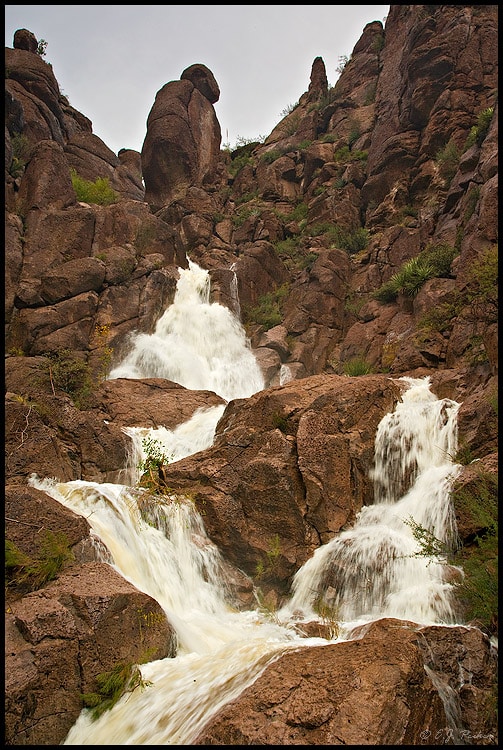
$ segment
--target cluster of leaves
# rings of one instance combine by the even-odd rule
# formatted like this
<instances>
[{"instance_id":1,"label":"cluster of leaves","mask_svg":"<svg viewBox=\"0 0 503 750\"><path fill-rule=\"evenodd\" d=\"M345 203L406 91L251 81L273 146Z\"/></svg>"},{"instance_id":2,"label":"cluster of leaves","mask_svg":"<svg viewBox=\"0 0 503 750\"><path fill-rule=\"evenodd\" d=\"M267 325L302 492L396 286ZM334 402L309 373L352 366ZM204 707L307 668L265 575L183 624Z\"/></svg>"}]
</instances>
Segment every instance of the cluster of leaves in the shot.
<instances>
[{"instance_id":1,"label":"cluster of leaves","mask_svg":"<svg viewBox=\"0 0 503 750\"><path fill-rule=\"evenodd\" d=\"M475 144L481 145L489 129L493 117L494 111L494 107L489 107L480 112L477 118L477 123L470 130L470 132L464 146L464 150L465 150Z\"/></svg>"},{"instance_id":2,"label":"cluster of leaves","mask_svg":"<svg viewBox=\"0 0 503 750\"><path fill-rule=\"evenodd\" d=\"M46 531L42 538L37 557L31 557L18 548L16 544L9 539L5 539L5 553L6 587L24 593L37 590L55 578L65 563L73 559L68 539L64 534Z\"/></svg>"},{"instance_id":3,"label":"cluster of leaves","mask_svg":"<svg viewBox=\"0 0 503 750\"><path fill-rule=\"evenodd\" d=\"M301 270L306 268L310 269L318 257L316 253L312 252L306 253L302 239L298 237L291 237L277 242L273 246L278 257L282 259L286 267L290 270Z\"/></svg>"},{"instance_id":4,"label":"cluster of leaves","mask_svg":"<svg viewBox=\"0 0 503 750\"><path fill-rule=\"evenodd\" d=\"M406 261L397 272L372 295L378 301L386 304L395 301L398 295L402 294L409 297L414 297L428 280L435 277L445 277L449 276L451 264L457 253L457 249L443 242L426 248L417 256Z\"/></svg>"},{"instance_id":5,"label":"cluster of leaves","mask_svg":"<svg viewBox=\"0 0 503 750\"><path fill-rule=\"evenodd\" d=\"M162 444L158 439L147 436L142 439L142 445L145 457L139 461L138 468L141 473L140 486L154 493L163 495L171 491L161 483L161 475L162 467L173 461L173 456L166 453Z\"/></svg>"},{"instance_id":6,"label":"cluster of leaves","mask_svg":"<svg viewBox=\"0 0 503 750\"><path fill-rule=\"evenodd\" d=\"M95 720L101 716L104 712L112 708L120 699L125 694L133 691L138 688L142 690L151 685L152 683L143 679L140 669L136 664L129 662L118 662L113 669L107 672L97 675L96 680L98 688L97 692L81 694L81 697L85 707L90 709L91 718Z\"/></svg>"},{"instance_id":7,"label":"cluster of leaves","mask_svg":"<svg viewBox=\"0 0 503 750\"><path fill-rule=\"evenodd\" d=\"M269 541L269 545L266 554L266 562L258 561L256 568L256 577L259 579L267 575L273 574L277 567L281 553L281 542L278 534L275 534Z\"/></svg>"},{"instance_id":8,"label":"cluster of leaves","mask_svg":"<svg viewBox=\"0 0 503 750\"><path fill-rule=\"evenodd\" d=\"M78 175L75 169L71 169L71 174L72 184L78 200L86 203L107 206L117 202L119 195L110 187L108 177L102 177L98 178L94 181L87 180Z\"/></svg>"}]
</instances>

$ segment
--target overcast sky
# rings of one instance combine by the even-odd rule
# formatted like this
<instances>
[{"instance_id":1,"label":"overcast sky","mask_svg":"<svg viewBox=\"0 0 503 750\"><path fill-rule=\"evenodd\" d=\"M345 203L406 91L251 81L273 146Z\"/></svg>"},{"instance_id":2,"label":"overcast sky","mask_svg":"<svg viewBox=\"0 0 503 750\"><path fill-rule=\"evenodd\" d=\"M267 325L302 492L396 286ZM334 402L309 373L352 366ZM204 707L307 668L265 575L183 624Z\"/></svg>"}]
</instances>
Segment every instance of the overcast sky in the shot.
<instances>
[{"instance_id":1,"label":"overcast sky","mask_svg":"<svg viewBox=\"0 0 503 750\"><path fill-rule=\"evenodd\" d=\"M222 133L222 145L236 145L238 139L253 140L267 136L282 118L284 110L296 103L309 86L312 63L319 55L324 61L329 85L335 85L342 58L350 56L367 23L385 20L390 5L17 5L5 5L5 46L13 47L14 31L24 27L47 44L44 60L51 64L61 90L72 106L92 121L94 134L116 153L123 147L141 151L146 132L146 121L158 91L169 81L179 80L183 71L192 64L201 63L211 69L220 89L220 100L214 105Z\"/></svg>"}]
</instances>

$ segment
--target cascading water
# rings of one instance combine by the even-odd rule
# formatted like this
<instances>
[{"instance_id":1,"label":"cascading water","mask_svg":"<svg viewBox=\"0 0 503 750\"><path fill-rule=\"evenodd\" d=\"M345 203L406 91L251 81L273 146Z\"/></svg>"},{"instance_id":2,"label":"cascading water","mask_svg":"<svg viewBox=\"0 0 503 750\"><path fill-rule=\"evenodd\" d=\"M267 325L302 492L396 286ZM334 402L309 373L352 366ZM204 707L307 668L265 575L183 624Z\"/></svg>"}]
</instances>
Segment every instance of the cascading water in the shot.
<instances>
[{"instance_id":1,"label":"cascading water","mask_svg":"<svg viewBox=\"0 0 503 750\"><path fill-rule=\"evenodd\" d=\"M210 446L221 409L201 411L174 431L128 428L132 443L131 459L125 472L129 485L78 481L63 483L33 476L29 482L88 520L97 543L97 554L140 590L157 599L177 633L179 645L177 656L140 665L142 676L153 684L125 695L115 706L93 722L85 709L65 739L66 745L153 744L192 744L205 724L221 707L239 695L275 659L285 651L330 643L322 638L302 638L298 629L303 620L322 620L323 602L340 619L339 640L349 637L355 623L391 615L425 624L453 622L452 587L443 577L447 566L423 558L409 522L410 518L448 544L456 534L449 494L451 481L459 468L450 461L456 450L457 402L437 399L430 391L430 380L402 379L407 388L395 411L383 419L377 432L374 471L375 505L363 508L353 529L342 532L317 551L295 576L292 599L272 618L260 610L236 611L229 599L219 551L206 535L204 524L193 504L185 496L153 497L135 485L139 477L134 465L143 454L140 444L145 435L162 442L164 452L175 460ZM213 390L226 399L250 395L264 385L239 323L221 305L209 305L208 275L191 263L181 274L175 301L160 320L153 336L138 335L132 352L110 377L165 377L192 388Z\"/></svg>"},{"instance_id":2,"label":"cascading water","mask_svg":"<svg viewBox=\"0 0 503 750\"><path fill-rule=\"evenodd\" d=\"M191 390L211 390L226 400L250 396L264 387L263 375L247 342L244 330L238 318L226 307L218 303L210 303L210 278L208 272L189 260L187 269L179 269L179 277L174 300L158 321L153 334L136 334L132 342L132 349L122 362L110 372L109 378L163 378L180 384Z\"/></svg>"},{"instance_id":3,"label":"cascading water","mask_svg":"<svg viewBox=\"0 0 503 750\"><path fill-rule=\"evenodd\" d=\"M456 540L456 524L450 497L451 484L460 468L449 458L456 452L458 403L447 399L439 400L430 392L430 381L401 378L409 387L394 411L381 421L376 435L374 471L375 503L362 508L352 529L344 531L316 550L314 555L298 572L293 583L293 597L283 612L312 616L320 605L331 610L344 622L370 620L380 617L396 617L424 623L454 622L453 585L445 579L456 571L423 555L416 531L424 530L447 548L452 548Z\"/></svg>"}]
</instances>

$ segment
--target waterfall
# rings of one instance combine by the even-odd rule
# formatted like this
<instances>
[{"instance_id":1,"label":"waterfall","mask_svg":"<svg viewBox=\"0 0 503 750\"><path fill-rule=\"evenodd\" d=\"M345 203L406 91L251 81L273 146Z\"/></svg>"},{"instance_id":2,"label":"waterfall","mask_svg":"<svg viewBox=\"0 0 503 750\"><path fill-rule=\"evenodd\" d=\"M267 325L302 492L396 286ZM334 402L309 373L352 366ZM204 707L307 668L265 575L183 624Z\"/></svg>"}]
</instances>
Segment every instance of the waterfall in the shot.
<instances>
[{"instance_id":1,"label":"waterfall","mask_svg":"<svg viewBox=\"0 0 503 750\"><path fill-rule=\"evenodd\" d=\"M456 451L458 403L447 399L439 400L430 392L430 379L401 378L407 388L394 412L385 416L378 427L375 444L375 464L372 472L375 488L375 503L362 508L352 529L343 531L315 552L313 556L298 572L293 582L293 595L283 614L311 617L321 608L346 623L385 617L408 619L426 624L455 622L452 577L462 572L446 564L445 555L434 561L424 554L416 531L424 530L442 545L441 549L452 550L456 543L456 524L450 496L451 483L461 468L450 458Z\"/></svg>"},{"instance_id":2,"label":"waterfall","mask_svg":"<svg viewBox=\"0 0 503 750\"><path fill-rule=\"evenodd\" d=\"M246 338L245 332L238 318L226 307L218 303L210 303L210 278L208 272L189 260L187 269L180 268L174 301L160 317L153 334L137 333L133 336L131 350L120 364L111 370L108 379L123 378L162 378L178 383L191 390L211 390L226 400L248 397L265 387L263 376Z\"/></svg>"},{"instance_id":3,"label":"waterfall","mask_svg":"<svg viewBox=\"0 0 503 750\"><path fill-rule=\"evenodd\" d=\"M30 483L87 519L100 546L95 545L102 560L116 569L121 575L160 604L177 634L179 646L176 656L139 665L143 678L152 684L125 695L94 722L85 708L65 739L65 745L156 744L192 744L206 723L227 703L235 698L285 651L348 639L355 624L389 616L425 623L449 624L453 622L452 585L447 579L448 567L441 556L434 560L424 557L409 521L426 528L445 545L454 544L455 524L450 499L450 485L459 468L451 459L456 449L456 418L459 405L447 399L439 400L431 393L429 379L403 379L406 389L394 412L383 419L377 430L374 467L375 503L362 509L352 530L343 531L316 551L294 578L291 600L272 617L261 608L236 612L225 589L221 554L205 533L204 522L191 501L183 495L153 496L139 487L81 481L64 482L32 476ZM212 440L204 412L189 420L188 441L181 440L178 429L161 435L166 451L180 457L194 447ZM313 619L323 621L327 610L335 613L341 627L331 640L301 637L298 624ZM139 455L138 439L147 433L131 427L127 431L136 447L131 454Z\"/></svg>"},{"instance_id":4,"label":"waterfall","mask_svg":"<svg viewBox=\"0 0 503 750\"><path fill-rule=\"evenodd\" d=\"M152 497L143 491L122 485L77 481L63 483L50 479L40 480L32 476L30 483L77 513L86 517L94 533L109 550L110 556L103 557L126 579L159 602L177 633L178 651L176 658L168 658L141 665L142 677L154 683L144 691L137 690L125 696L94 723L84 709L63 744L190 744L213 713L238 694L260 674L268 663L285 650L311 644L322 645L328 642L322 639L302 639L292 626L275 622L266 614L258 610L239 612L232 608L223 580L220 550L207 537L202 519L189 499L181 495Z\"/></svg>"}]
</instances>

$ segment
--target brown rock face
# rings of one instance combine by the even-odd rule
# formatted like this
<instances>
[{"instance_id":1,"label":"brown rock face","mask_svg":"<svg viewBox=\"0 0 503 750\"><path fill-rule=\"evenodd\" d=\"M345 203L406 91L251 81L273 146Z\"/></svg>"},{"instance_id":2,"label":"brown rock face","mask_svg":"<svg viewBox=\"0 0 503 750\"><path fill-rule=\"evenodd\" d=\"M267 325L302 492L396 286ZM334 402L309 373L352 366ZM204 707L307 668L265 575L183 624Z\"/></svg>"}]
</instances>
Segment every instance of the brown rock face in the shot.
<instances>
[{"instance_id":1,"label":"brown rock face","mask_svg":"<svg viewBox=\"0 0 503 750\"><path fill-rule=\"evenodd\" d=\"M289 745L341 745L420 744L422 733L435 733L446 726L446 719L441 700L424 670L421 652L417 645L415 634L396 622L391 642L380 629L370 631L360 640L299 650L293 653L285 653L234 701L220 711L193 743L203 745Z\"/></svg>"},{"instance_id":2,"label":"brown rock face","mask_svg":"<svg viewBox=\"0 0 503 750\"><path fill-rule=\"evenodd\" d=\"M287 592L293 574L320 542L326 541L343 526L352 522L361 506L372 502L373 490L368 476L373 460L374 437L380 418L393 409L401 388L385 377L351 378L320 375L262 391L246 400L232 401L219 422L214 445L198 458L190 456L165 468L165 480L168 486L189 491L204 514L207 532L230 561L251 576L266 556L276 535L281 551L273 569L267 571L260 584L267 592L271 588L281 595Z\"/></svg>"},{"instance_id":3,"label":"brown rock face","mask_svg":"<svg viewBox=\"0 0 503 750\"><path fill-rule=\"evenodd\" d=\"M34 34L26 29L20 29L15 32L14 36L13 45L15 49L21 49L26 50L30 52L36 53L38 46L38 42Z\"/></svg>"}]
</instances>

